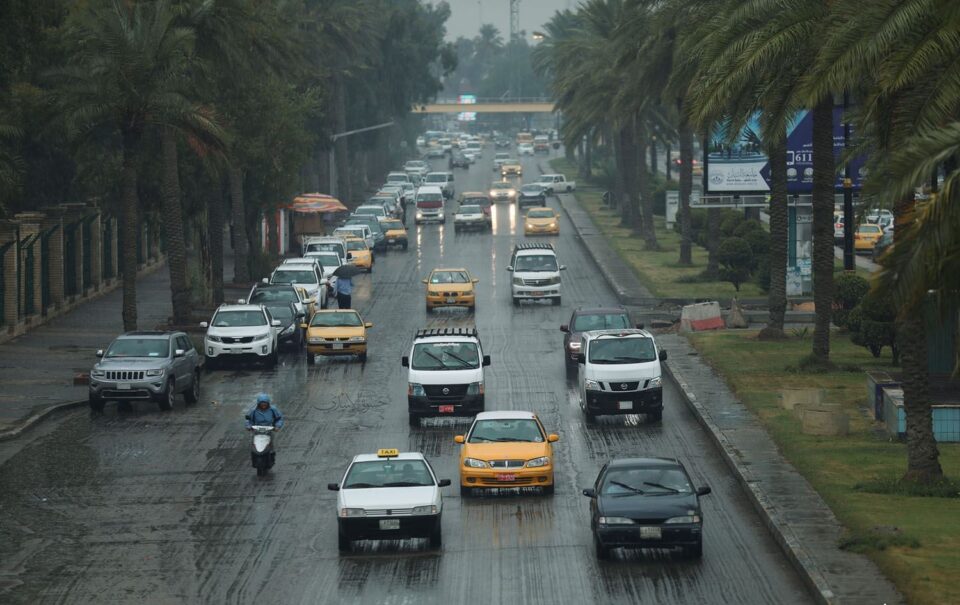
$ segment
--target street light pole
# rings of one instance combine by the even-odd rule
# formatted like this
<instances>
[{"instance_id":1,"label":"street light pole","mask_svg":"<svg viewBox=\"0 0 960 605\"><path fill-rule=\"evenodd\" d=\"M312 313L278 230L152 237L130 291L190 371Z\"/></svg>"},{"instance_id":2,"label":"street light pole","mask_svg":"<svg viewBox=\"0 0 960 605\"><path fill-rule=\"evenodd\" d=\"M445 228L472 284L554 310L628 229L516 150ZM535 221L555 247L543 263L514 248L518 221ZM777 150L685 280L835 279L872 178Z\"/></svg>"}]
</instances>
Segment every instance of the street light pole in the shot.
<instances>
[{"instance_id":1,"label":"street light pole","mask_svg":"<svg viewBox=\"0 0 960 605\"><path fill-rule=\"evenodd\" d=\"M338 194L338 184L336 170L336 163L335 144L337 140L357 134L385 128L394 125L393 121L335 134L330 137L331 146L329 154L329 174L330 190L329 195L336 198Z\"/></svg>"},{"instance_id":2,"label":"street light pole","mask_svg":"<svg viewBox=\"0 0 960 605\"><path fill-rule=\"evenodd\" d=\"M855 261L853 239L853 225L854 219L851 162L847 157L844 169L843 192L843 201L844 231L843 244L844 270L848 272L855 272ZM845 152L849 149L850 125L847 115L849 103L849 94L845 91L843 97L844 125L844 148Z\"/></svg>"}]
</instances>

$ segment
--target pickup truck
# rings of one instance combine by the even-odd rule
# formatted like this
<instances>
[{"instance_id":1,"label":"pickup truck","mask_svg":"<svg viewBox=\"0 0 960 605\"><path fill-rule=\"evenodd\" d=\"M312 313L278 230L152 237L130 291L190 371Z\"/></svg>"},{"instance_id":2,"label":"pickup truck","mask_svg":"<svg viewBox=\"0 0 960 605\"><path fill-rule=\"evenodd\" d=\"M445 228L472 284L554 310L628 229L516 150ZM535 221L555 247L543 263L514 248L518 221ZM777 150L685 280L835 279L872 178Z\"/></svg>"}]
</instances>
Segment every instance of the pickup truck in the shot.
<instances>
[{"instance_id":1,"label":"pickup truck","mask_svg":"<svg viewBox=\"0 0 960 605\"><path fill-rule=\"evenodd\" d=\"M560 192L573 192L576 188L576 183L573 181L568 181L563 174L542 174L536 183L543 187L547 195L553 195Z\"/></svg>"}]
</instances>

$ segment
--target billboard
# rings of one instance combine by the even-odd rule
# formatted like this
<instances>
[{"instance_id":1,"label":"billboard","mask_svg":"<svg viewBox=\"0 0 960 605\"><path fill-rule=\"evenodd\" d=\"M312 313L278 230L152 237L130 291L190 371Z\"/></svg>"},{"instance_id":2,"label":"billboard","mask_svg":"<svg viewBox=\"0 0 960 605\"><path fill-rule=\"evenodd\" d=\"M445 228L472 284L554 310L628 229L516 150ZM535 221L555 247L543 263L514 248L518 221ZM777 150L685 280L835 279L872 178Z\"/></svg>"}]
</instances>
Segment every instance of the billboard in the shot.
<instances>
[{"instance_id":1,"label":"billboard","mask_svg":"<svg viewBox=\"0 0 960 605\"><path fill-rule=\"evenodd\" d=\"M704 154L705 187L708 194L762 194L770 191L770 172L769 159L764 151L760 133L759 114L754 114L733 144L727 142L727 131L722 125L715 128L708 141ZM803 111L796 114L787 127L787 171L788 193L793 194L809 194L812 189L813 161L812 142L812 112ZM844 149L843 109L835 106L833 123L834 133L834 157L838 162ZM864 176L864 158L856 157L851 162L854 190L859 190ZM842 190L843 174L838 174L835 187ZM856 136L851 127L851 140Z\"/></svg>"}]
</instances>

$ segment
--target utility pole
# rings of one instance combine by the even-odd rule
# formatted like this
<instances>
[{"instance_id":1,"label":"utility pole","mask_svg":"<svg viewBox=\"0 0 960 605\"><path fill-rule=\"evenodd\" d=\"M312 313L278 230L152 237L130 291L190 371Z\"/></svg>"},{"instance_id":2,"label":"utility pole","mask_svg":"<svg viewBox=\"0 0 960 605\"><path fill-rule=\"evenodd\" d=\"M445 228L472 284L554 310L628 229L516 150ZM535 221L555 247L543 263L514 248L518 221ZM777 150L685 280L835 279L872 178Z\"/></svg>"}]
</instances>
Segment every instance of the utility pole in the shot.
<instances>
[{"instance_id":1,"label":"utility pole","mask_svg":"<svg viewBox=\"0 0 960 605\"><path fill-rule=\"evenodd\" d=\"M380 129L392 126L395 122L391 121L372 126L353 130L335 134L331 136L331 147L328 158L329 162L329 174L330 190L329 195L336 198L338 194L338 185L336 169L336 159L334 143L338 140L349 136Z\"/></svg>"},{"instance_id":2,"label":"utility pole","mask_svg":"<svg viewBox=\"0 0 960 605\"><path fill-rule=\"evenodd\" d=\"M519 12L520 0L510 0L510 31L511 41L516 40L520 35L520 27Z\"/></svg>"}]
</instances>

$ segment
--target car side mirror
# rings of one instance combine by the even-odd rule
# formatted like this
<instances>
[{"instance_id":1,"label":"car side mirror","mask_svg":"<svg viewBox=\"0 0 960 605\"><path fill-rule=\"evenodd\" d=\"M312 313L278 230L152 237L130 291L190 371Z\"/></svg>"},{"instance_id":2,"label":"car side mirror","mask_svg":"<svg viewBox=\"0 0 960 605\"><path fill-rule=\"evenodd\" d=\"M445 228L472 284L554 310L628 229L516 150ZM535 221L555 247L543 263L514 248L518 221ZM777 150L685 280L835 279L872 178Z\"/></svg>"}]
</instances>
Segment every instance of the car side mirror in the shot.
<instances>
[{"instance_id":1,"label":"car side mirror","mask_svg":"<svg viewBox=\"0 0 960 605\"><path fill-rule=\"evenodd\" d=\"M506 269L508 272L512 272L514 271L514 267L513 266L510 266L506 267Z\"/></svg>"},{"instance_id":2,"label":"car side mirror","mask_svg":"<svg viewBox=\"0 0 960 605\"><path fill-rule=\"evenodd\" d=\"M698 496L702 496L710 494L712 491L710 487L706 486L698 487L697 492L696 492Z\"/></svg>"},{"instance_id":3,"label":"car side mirror","mask_svg":"<svg viewBox=\"0 0 960 605\"><path fill-rule=\"evenodd\" d=\"M104 356L104 352L102 349L98 349L95 353L96 357L101 358Z\"/></svg>"},{"instance_id":4,"label":"car side mirror","mask_svg":"<svg viewBox=\"0 0 960 605\"><path fill-rule=\"evenodd\" d=\"M449 479L440 479L438 482L438 487L446 487L451 485L451 480Z\"/></svg>"},{"instance_id":5,"label":"car side mirror","mask_svg":"<svg viewBox=\"0 0 960 605\"><path fill-rule=\"evenodd\" d=\"M643 323L637 323L636 326L637 329L644 329L645 324Z\"/></svg>"},{"instance_id":6,"label":"car side mirror","mask_svg":"<svg viewBox=\"0 0 960 605\"><path fill-rule=\"evenodd\" d=\"M555 434L549 434L547 438L547 441L551 443L556 442L559 440L559 435Z\"/></svg>"},{"instance_id":7,"label":"car side mirror","mask_svg":"<svg viewBox=\"0 0 960 605\"><path fill-rule=\"evenodd\" d=\"M591 488L587 488L582 490L582 494L587 497L592 499L597 497L597 494L595 489Z\"/></svg>"},{"instance_id":8,"label":"car side mirror","mask_svg":"<svg viewBox=\"0 0 960 605\"><path fill-rule=\"evenodd\" d=\"M475 284L480 282L479 278L473 278L472 281Z\"/></svg>"},{"instance_id":9,"label":"car side mirror","mask_svg":"<svg viewBox=\"0 0 960 605\"><path fill-rule=\"evenodd\" d=\"M246 304L246 299L242 298L238 298L240 299L237 299L237 304L243 305Z\"/></svg>"},{"instance_id":10,"label":"car side mirror","mask_svg":"<svg viewBox=\"0 0 960 605\"><path fill-rule=\"evenodd\" d=\"M576 360L578 364L585 364L585 355L582 353L577 353L576 356Z\"/></svg>"},{"instance_id":11,"label":"car side mirror","mask_svg":"<svg viewBox=\"0 0 960 605\"><path fill-rule=\"evenodd\" d=\"M427 284L428 282L429 281L425 278L421 280L423 284Z\"/></svg>"},{"instance_id":12,"label":"car side mirror","mask_svg":"<svg viewBox=\"0 0 960 605\"><path fill-rule=\"evenodd\" d=\"M567 324L562 324L560 327L560 331L567 333L569 332L569 325Z\"/></svg>"},{"instance_id":13,"label":"car side mirror","mask_svg":"<svg viewBox=\"0 0 960 605\"><path fill-rule=\"evenodd\" d=\"M456 435L454 438L455 443L462 444L466 441L463 435Z\"/></svg>"},{"instance_id":14,"label":"car side mirror","mask_svg":"<svg viewBox=\"0 0 960 605\"><path fill-rule=\"evenodd\" d=\"M667 360L668 355L666 350L660 350L659 353L659 361L663 361Z\"/></svg>"},{"instance_id":15,"label":"car side mirror","mask_svg":"<svg viewBox=\"0 0 960 605\"><path fill-rule=\"evenodd\" d=\"M560 265L559 268L560 271L563 271L567 269L567 266L565 265Z\"/></svg>"},{"instance_id":16,"label":"car side mirror","mask_svg":"<svg viewBox=\"0 0 960 605\"><path fill-rule=\"evenodd\" d=\"M402 367L409 367L409 357L404 355L401 359L401 363Z\"/></svg>"},{"instance_id":17,"label":"car side mirror","mask_svg":"<svg viewBox=\"0 0 960 605\"><path fill-rule=\"evenodd\" d=\"M311 298L307 298L304 302L306 304L315 304L316 300L316 298L312 297Z\"/></svg>"},{"instance_id":18,"label":"car side mirror","mask_svg":"<svg viewBox=\"0 0 960 605\"><path fill-rule=\"evenodd\" d=\"M346 255L346 259L348 260L352 260L353 259L353 255L352 252L348 252Z\"/></svg>"},{"instance_id":19,"label":"car side mirror","mask_svg":"<svg viewBox=\"0 0 960 605\"><path fill-rule=\"evenodd\" d=\"M280 320L274 319L272 320L271 321L271 326L275 327L279 327L282 325L281 324Z\"/></svg>"},{"instance_id":20,"label":"car side mirror","mask_svg":"<svg viewBox=\"0 0 960 605\"><path fill-rule=\"evenodd\" d=\"M337 483L328 483L327 488L328 486L328 490L333 491L339 491L341 486Z\"/></svg>"},{"instance_id":21,"label":"car side mirror","mask_svg":"<svg viewBox=\"0 0 960 605\"><path fill-rule=\"evenodd\" d=\"M482 360L482 364L484 367L492 365L491 364L491 357L488 355L484 355Z\"/></svg>"},{"instance_id":22,"label":"car side mirror","mask_svg":"<svg viewBox=\"0 0 960 605\"><path fill-rule=\"evenodd\" d=\"M300 328L304 329L308 329L308 324L304 322L300 324Z\"/></svg>"},{"instance_id":23,"label":"car side mirror","mask_svg":"<svg viewBox=\"0 0 960 605\"><path fill-rule=\"evenodd\" d=\"M204 321L205 322L200 322L199 326L202 328L208 328L208 323Z\"/></svg>"},{"instance_id":24,"label":"car side mirror","mask_svg":"<svg viewBox=\"0 0 960 605\"><path fill-rule=\"evenodd\" d=\"M374 327L374 324L371 322L366 322L364 325L365 328L369 329Z\"/></svg>"},{"instance_id":25,"label":"car side mirror","mask_svg":"<svg viewBox=\"0 0 960 605\"><path fill-rule=\"evenodd\" d=\"M174 353L174 357L178 357L177 358L186 356L185 355L185 350L183 349L176 349Z\"/></svg>"},{"instance_id":26,"label":"car side mirror","mask_svg":"<svg viewBox=\"0 0 960 605\"><path fill-rule=\"evenodd\" d=\"M261 279L261 283L266 284L270 283L269 282L268 278L265 277Z\"/></svg>"}]
</instances>

